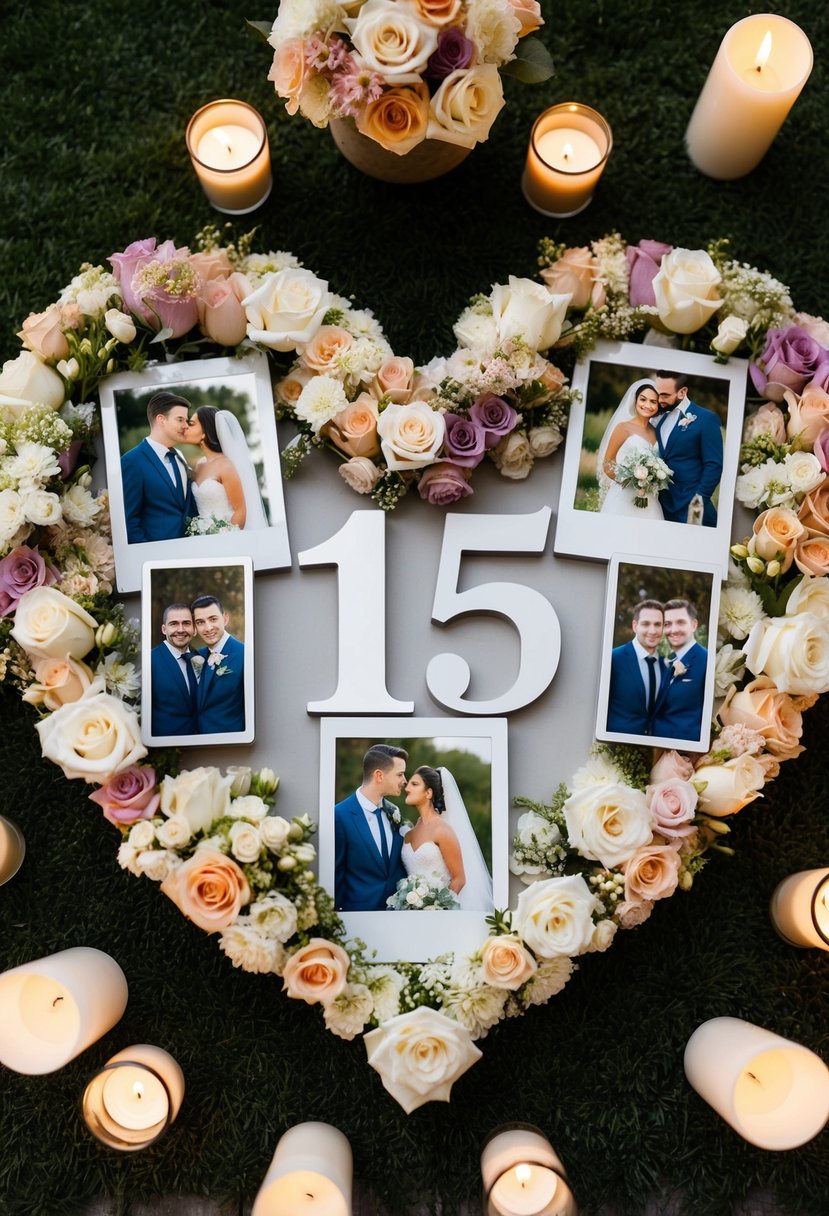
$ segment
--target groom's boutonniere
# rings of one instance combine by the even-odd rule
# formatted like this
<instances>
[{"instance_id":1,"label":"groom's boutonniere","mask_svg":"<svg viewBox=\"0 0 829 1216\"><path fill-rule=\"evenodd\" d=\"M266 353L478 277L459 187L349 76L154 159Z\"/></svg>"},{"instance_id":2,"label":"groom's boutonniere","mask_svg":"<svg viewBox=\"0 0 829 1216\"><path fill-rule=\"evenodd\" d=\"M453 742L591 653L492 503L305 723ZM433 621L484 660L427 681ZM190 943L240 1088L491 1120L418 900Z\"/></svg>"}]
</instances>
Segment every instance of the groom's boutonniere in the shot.
<instances>
[{"instance_id":1,"label":"groom's boutonniere","mask_svg":"<svg viewBox=\"0 0 829 1216\"><path fill-rule=\"evenodd\" d=\"M383 809L391 824L395 827L400 827L402 820L401 812L395 804L383 799L382 805Z\"/></svg>"},{"instance_id":2,"label":"groom's boutonniere","mask_svg":"<svg viewBox=\"0 0 829 1216\"><path fill-rule=\"evenodd\" d=\"M215 668L225 660L227 656L225 654L218 652L210 652L207 658L208 666Z\"/></svg>"},{"instance_id":3,"label":"groom's boutonniere","mask_svg":"<svg viewBox=\"0 0 829 1216\"><path fill-rule=\"evenodd\" d=\"M192 668L197 678L199 678L202 672L204 666L205 660L203 656L193 653L190 662Z\"/></svg>"},{"instance_id":4,"label":"groom's boutonniere","mask_svg":"<svg viewBox=\"0 0 829 1216\"><path fill-rule=\"evenodd\" d=\"M673 661L672 666L674 680L683 676L686 672L687 668L679 658L678 658Z\"/></svg>"},{"instance_id":5,"label":"groom's boutonniere","mask_svg":"<svg viewBox=\"0 0 829 1216\"><path fill-rule=\"evenodd\" d=\"M697 416L691 413L687 413L679 420L678 424L681 428L685 428L692 424L696 419Z\"/></svg>"}]
</instances>

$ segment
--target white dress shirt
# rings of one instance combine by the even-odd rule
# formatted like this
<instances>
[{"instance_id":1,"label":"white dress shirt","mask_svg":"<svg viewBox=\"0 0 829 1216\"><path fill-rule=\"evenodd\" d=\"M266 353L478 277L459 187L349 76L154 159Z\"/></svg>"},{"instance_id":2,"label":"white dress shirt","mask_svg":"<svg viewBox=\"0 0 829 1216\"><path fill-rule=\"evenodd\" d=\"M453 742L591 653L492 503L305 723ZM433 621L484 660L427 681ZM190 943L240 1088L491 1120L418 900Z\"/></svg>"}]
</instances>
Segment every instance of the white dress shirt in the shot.
<instances>
[{"instance_id":1,"label":"white dress shirt","mask_svg":"<svg viewBox=\"0 0 829 1216\"><path fill-rule=\"evenodd\" d=\"M188 664L183 657L184 652L171 644L166 638L164 643L176 661L189 693L190 687L187 671ZM195 668L193 668L194 674L198 678ZM189 646L184 650L189 651Z\"/></svg>"},{"instance_id":2,"label":"white dress shirt","mask_svg":"<svg viewBox=\"0 0 829 1216\"><path fill-rule=\"evenodd\" d=\"M146 441L162 462L173 484L176 485L175 476L172 463L167 460L167 453L172 452L179 465L179 470L184 488L186 489L189 469L183 456L173 447L169 448L147 436Z\"/></svg>"},{"instance_id":3,"label":"white dress shirt","mask_svg":"<svg viewBox=\"0 0 829 1216\"><path fill-rule=\"evenodd\" d=\"M660 426L659 433L663 449L666 445L669 437L681 418L684 418L685 413L692 403L686 397L668 412Z\"/></svg>"},{"instance_id":4,"label":"white dress shirt","mask_svg":"<svg viewBox=\"0 0 829 1216\"><path fill-rule=\"evenodd\" d=\"M380 834L380 830L384 831L389 852L391 856L392 832L392 827L387 815L383 814L379 817L375 815L376 806L358 788L356 795L365 817L378 851L382 856L382 848Z\"/></svg>"},{"instance_id":5,"label":"white dress shirt","mask_svg":"<svg viewBox=\"0 0 829 1216\"><path fill-rule=\"evenodd\" d=\"M655 693L658 694L661 682L661 675L658 657L655 653L651 654L641 645L637 638L633 638L632 643L638 660L640 672L643 682L647 699L649 695L649 666L646 661L646 658L653 657L657 660L653 665L656 680L655 689Z\"/></svg>"}]
</instances>

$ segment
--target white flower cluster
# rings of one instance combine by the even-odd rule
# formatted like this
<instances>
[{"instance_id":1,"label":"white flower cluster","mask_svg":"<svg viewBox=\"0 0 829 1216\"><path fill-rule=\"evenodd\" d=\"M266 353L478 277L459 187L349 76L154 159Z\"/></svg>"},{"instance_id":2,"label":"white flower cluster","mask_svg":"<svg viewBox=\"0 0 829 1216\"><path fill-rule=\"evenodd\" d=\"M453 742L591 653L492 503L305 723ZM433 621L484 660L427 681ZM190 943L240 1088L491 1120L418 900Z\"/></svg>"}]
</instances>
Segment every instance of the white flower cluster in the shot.
<instances>
[{"instance_id":1,"label":"white flower cluster","mask_svg":"<svg viewBox=\"0 0 829 1216\"><path fill-rule=\"evenodd\" d=\"M748 468L737 477L736 496L743 505L753 510L763 507L791 506L799 504L808 493L822 482L825 475L816 456L812 452L792 451L787 454L782 461L766 460L763 464Z\"/></svg>"}]
</instances>

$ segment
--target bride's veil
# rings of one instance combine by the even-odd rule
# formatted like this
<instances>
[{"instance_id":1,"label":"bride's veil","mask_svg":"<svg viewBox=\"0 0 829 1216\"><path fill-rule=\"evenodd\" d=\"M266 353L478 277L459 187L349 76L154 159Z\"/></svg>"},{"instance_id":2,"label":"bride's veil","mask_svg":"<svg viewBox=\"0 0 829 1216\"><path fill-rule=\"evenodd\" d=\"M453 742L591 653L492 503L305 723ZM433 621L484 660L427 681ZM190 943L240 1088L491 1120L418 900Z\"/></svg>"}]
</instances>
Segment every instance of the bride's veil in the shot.
<instances>
[{"instance_id":1,"label":"bride's veil","mask_svg":"<svg viewBox=\"0 0 829 1216\"><path fill-rule=\"evenodd\" d=\"M465 885L458 895L461 910L490 912L493 908L493 897L492 880L457 783L450 771L442 766L438 771L442 780L445 808L442 818L454 831L460 846L465 876Z\"/></svg>"},{"instance_id":2,"label":"bride's veil","mask_svg":"<svg viewBox=\"0 0 829 1216\"><path fill-rule=\"evenodd\" d=\"M260 494L255 468L251 459L244 432L236 416L229 410L219 410L215 417L216 431L222 451L234 466L239 476L245 501L246 511L245 530L266 528L268 524Z\"/></svg>"},{"instance_id":3,"label":"bride's veil","mask_svg":"<svg viewBox=\"0 0 829 1216\"><path fill-rule=\"evenodd\" d=\"M605 455L611 435L619 423L633 418L635 411L635 402L639 392L645 387L656 388L652 379L644 378L635 382L628 388L611 418L603 434L598 450L596 460L596 472L599 489L599 503L603 503L612 482L604 472Z\"/></svg>"}]
</instances>

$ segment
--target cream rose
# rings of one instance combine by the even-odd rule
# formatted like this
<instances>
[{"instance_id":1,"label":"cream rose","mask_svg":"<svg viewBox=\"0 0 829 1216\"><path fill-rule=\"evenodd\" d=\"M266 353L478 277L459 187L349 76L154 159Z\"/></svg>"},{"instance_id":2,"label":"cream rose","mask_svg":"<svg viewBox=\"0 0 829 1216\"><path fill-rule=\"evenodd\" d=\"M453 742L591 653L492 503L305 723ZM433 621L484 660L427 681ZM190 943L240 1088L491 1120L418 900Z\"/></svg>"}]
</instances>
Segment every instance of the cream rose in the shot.
<instances>
[{"instance_id":1,"label":"cream rose","mask_svg":"<svg viewBox=\"0 0 829 1216\"><path fill-rule=\"evenodd\" d=\"M673 333L690 334L702 327L722 304L716 290L722 277L706 251L676 248L671 252L664 255L659 270L653 280L653 288L659 320Z\"/></svg>"},{"instance_id":2,"label":"cream rose","mask_svg":"<svg viewBox=\"0 0 829 1216\"><path fill-rule=\"evenodd\" d=\"M234 857L242 864L249 864L258 860L263 846L261 834L257 826L238 819L230 828L229 837L230 850Z\"/></svg>"},{"instance_id":3,"label":"cream rose","mask_svg":"<svg viewBox=\"0 0 829 1216\"><path fill-rule=\"evenodd\" d=\"M390 404L383 411L378 420L378 430L381 440L382 451L389 469L398 471L420 468L434 461L444 441L445 425L442 414L432 410L427 403L416 401L406 405Z\"/></svg>"},{"instance_id":4,"label":"cream rose","mask_svg":"<svg viewBox=\"0 0 829 1216\"><path fill-rule=\"evenodd\" d=\"M567 294L553 294L542 284L529 279L510 276L508 284L494 285L490 297L499 341L503 342L511 338L520 338L534 350L545 351L558 341L571 297Z\"/></svg>"},{"instance_id":5,"label":"cream rose","mask_svg":"<svg viewBox=\"0 0 829 1216\"><path fill-rule=\"evenodd\" d=\"M561 445L563 438L561 431L555 425L547 424L530 428L527 436L530 450L534 458L543 458L552 454Z\"/></svg>"},{"instance_id":6,"label":"cream rose","mask_svg":"<svg viewBox=\"0 0 829 1216\"><path fill-rule=\"evenodd\" d=\"M805 573L803 578L796 587L788 599L786 615L791 616L808 613L820 618L829 618L829 581L822 577L818 577Z\"/></svg>"},{"instance_id":7,"label":"cream rose","mask_svg":"<svg viewBox=\"0 0 829 1216\"><path fill-rule=\"evenodd\" d=\"M783 572L788 570L794 559L795 544L805 535L806 530L793 510L783 507L775 507L764 511L754 520L753 535L749 542L749 552L757 555L767 561L777 558L781 559Z\"/></svg>"},{"instance_id":8,"label":"cream rose","mask_svg":"<svg viewBox=\"0 0 829 1216\"><path fill-rule=\"evenodd\" d=\"M140 727L136 714L119 699L103 691L105 684L102 677L93 681L80 699L64 705L36 725L43 755L61 768L68 779L80 778L90 783L104 784L117 772L143 758L148 753L140 739Z\"/></svg>"},{"instance_id":9,"label":"cream rose","mask_svg":"<svg viewBox=\"0 0 829 1216\"><path fill-rule=\"evenodd\" d=\"M116 308L109 308L104 315L104 321L106 329L118 342L128 344L135 340L137 329L130 315Z\"/></svg>"},{"instance_id":10,"label":"cream rose","mask_svg":"<svg viewBox=\"0 0 829 1216\"><path fill-rule=\"evenodd\" d=\"M577 309L584 309L591 301L598 271L598 263L588 246L567 248L561 258L542 271L540 276L551 292L559 294L569 294L571 298L571 306Z\"/></svg>"},{"instance_id":11,"label":"cream rose","mask_svg":"<svg viewBox=\"0 0 829 1216\"><path fill-rule=\"evenodd\" d=\"M260 831L263 842L270 851L277 852L281 850L288 841L291 825L282 816L274 815L268 815L260 824Z\"/></svg>"},{"instance_id":12,"label":"cream rose","mask_svg":"<svg viewBox=\"0 0 829 1216\"><path fill-rule=\"evenodd\" d=\"M398 155L405 155L426 138L428 125L430 100L427 86L422 81L411 84L401 84L387 90L376 100L368 102L363 108L356 119L357 128L362 134L378 143L383 148Z\"/></svg>"},{"instance_id":13,"label":"cream rose","mask_svg":"<svg viewBox=\"0 0 829 1216\"><path fill-rule=\"evenodd\" d=\"M377 401L368 393L362 393L335 416L324 428L324 434L342 451L351 456L371 457L379 453L380 445L377 434L378 412Z\"/></svg>"},{"instance_id":14,"label":"cream rose","mask_svg":"<svg viewBox=\"0 0 829 1216\"><path fill-rule=\"evenodd\" d=\"M332 300L328 284L309 271L299 268L287 267L266 277L259 287L242 301L248 321L247 333L250 339L272 349L285 352L296 349L309 341L320 327Z\"/></svg>"},{"instance_id":15,"label":"cream rose","mask_svg":"<svg viewBox=\"0 0 829 1216\"><path fill-rule=\"evenodd\" d=\"M636 850L624 865L625 883L625 897L626 901L648 900L653 901L671 896L676 890L681 860L678 851L670 845L652 845Z\"/></svg>"},{"instance_id":16,"label":"cream rose","mask_svg":"<svg viewBox=\"0 0 829 1216\"><path fill-rule=\"evenodd\" d=\"M179 815L185 817L193 832L206 831L212 822L228 814L230 803L230 790L234 779L233 774L224 775L216 768L201 767L191 770L185 770L175 777L165 777L161 789L160 809L165 816Z\"/></svg>"},{"instance_id":17,"label":"cream rose","mask_svg":"<svg viewBox=\"0 0 829 1216\"><path fill-rule=\"evenodd\" d=\"M351 489L360 494L369 494L381 477L381 469L366 457L354 457L340 465L338 470L341 477Z\"/></svg>"},{"instance_id":18,"label":"cream rose","mask_svg":"<svg viewBox=\"0 0 829 1216\"><path fill-rule=\"evenodd\" d=\"M449 1101L453 1083L469 1069L483 1055L472 1041L470 1033L466 1028L435 1010L420 1005L415 1010L397 1015L364 1036L369 1064L378 1072L385 1088L408 1114L428 1101Z\"/></svg>"},{"instance_id":19,"label":"cream rose","mask_svg":"<svg viewBox=\"0 0 829 1216\"><path fill-rule=\"evenodd\" d=\"M290 956L283 971L283 981L286 994L290 997L304 1000L310 1004L318 1003L326 1004L333 1000L345 987L350 960L346 951L336 943L319 938L311 938L308 943Z\"/></svg>"},{"instance_id":20,"label":"cream rose","mask_svg":"<svg viewBox=\"0 0 829 1216\"><path fill-rule=\"evenodd\" d=\"M520 22L520 38L539 29L544 22L541 13L539 0L508 0Z\"/></svg>"},{"instance_id":21,"label":"cream rose","mask_svg":"<svg viewBox=\"0 0 829 1216\"><path fill-rule=\"evenodd\" d=\"M190 842L192 835L189 823L184 816L177 815L170 817L158 826L156 834L159 843L166 849L181 849ZM134 844L131 833L130 842Z\"/></svg>"},{"instance_id":22,"label":"cream rose","mask_svg":"<svg viewBox=\"0 0 829 1216\"><path fill-rule=\"evenodd\" d=\"M16 359L5 361L0 372L0 413L13 417L24 411L32 404L41 404L53 410L59 410L65 398L64 380L31 351L23 351Z\"/></svg>"},{"instance_id":23,"label":"cream rose","mask_svg":"<svg viewBox=\"0 0 829 1216\"><path fill-rule=\"evenodd\" d=\"M250 901L251 895L247 879L237 863L217 850L209 847L198 847L194 854L162 882L160 890L170 898L184 915L200 928L209 933L222 931L232 924L238 917L242 907Z\"/></svg>"},{"instance_id":24,"label":"cream rose","mask_svg":"<svg viewBox=\"0 0 829 1216\"><path fill-rule=\"evenodd\" d=\"M759 797L766 778L765 769L759 761L747 752L720 765L703 765L695 771L695 781L704 784L699 796L699 809L703 814L714 817L724 817L735 813Z\"/></svg>"},{"instance_id":25,"label":"cream rose","mask_svg":"<svg viewBox=\"0 0 829 1216\"><path fill-rule=\"evenodd\" d=\"M781 760L796 758L804 749L799 743L802 733L802 716L788 695L778 690L771 679L761 675L739 691L732 685L719 711L718 716L723 725L742 725L763 735L766 750Z\"/></svg>"},{"instance_id":26,"label":"cream rose","mask_svg":"<svg viewBox=\"0 0 829 1216\"><path fill-rule=\"evenodd\" d=\"M480 950L483 981L490 985L515 991L537 972L537 963L525 948L516 934L489 936Z\"/></svg>"},{"instance_id":27,"label":"cream rose","mask_svg":"<svg viewBox=\"0 0 829 1216\"><path fill-rule=\"evenodd\" d=\"M787 425L787 435L790 440L797 438L805 445L812 445L817 437L829 424L829 394L820 388L806 385L800 398L790 390L786 390L783 395L788 409L789 417Z\"/></svg>"},{"instance_id":28,"label":"cream rose","mask_svg":"<svg viewBox=\"0 0 829 1216\"><path fill-rule=\"evenodd\" d=\"M501 475L512 480L522 480L528 476L534 463L534 457L527 433L523 431L514 431L500 440L492 452L493 459Z\"/></svg>"},{"instance_id":29,"label":"cream rose","mask_svg":"<svg viewBox=\"0 0 829 1216\"><path fill-rule=\"evenodd\" d=\"M589 948L593 933L593 913L601 911L601 906L580 874L541 880L532 884L520 893L513 919L513 929L537 956L544 958L579 955Z\"/></svg>"},{"instance_id":30,"label":"cream rose","mask_svg":"<svg viewBox=\"0 0 829 1216\"><path fill-rule=\"evenodd\" d=\"M569 843L585 858L600 861L608 869L625 862L637 848L650 844L652 837L652 817L644 793L622 783L589 786L571 795L563 805Z\"/></svg>"},{"instance_id":31,"label":"cream rose","mask_svg":"<svg viewBox=\"0 0 829 1216\"><path fill-rule=\"evenodd\" d=\"M734 352L744 339L748 328L747 323L743 318L732 315L723 318L720 322L717 333L710 343L713 350L722 355L729 355Z\"/></svg>"},{"instance_id":32,"label":"cream rose","mask_svg":"<svg viewBox=\"0 0 829 1216\"><path fill-rule=\"evenodd\" d=\"M72 658L62 659L47 659L40 659L35 665L35 683L29 686L23 694L23 700L29 703L42 704L50 711L58 710L62 705L77 701L90 686L94 677L90 668L84 662Z\"/></svg>"},{"instance_id":33,"label":"cream rose","mask_svg":"<svg viewBox=\"0 0 829 1216\"><path fill-rule=\"evenodd\" d=\"M49 587L37 587L25 593L18 602L11 636L31 655L41 658L82 658L93 648L98 622L79 605L56 589Z\"/></svg>"},{"instance_id":34,"label":"cream rose","mask_svg":"<svg viewBox=\"0 0 829 1216\"><path fill-rule=\"evenodd\" d=\"M487 139L493 122L505 104L501 77L495 63L486 63L452 71L446 76L431 100L427 137L469 148Z\"/></svg>"},{"instance_id":35,"label":"cream rose","mask_svg":"<svg viewBox=\"0 0 829 1216\"><path fill-rule=\"evenodd\" d=\"M754 675L766 674L780 691L795 694L824 693L829 691L829 619L806 613L762 620L753 627L743 647L747 666Z\"/></svg>"},{"instance_id":36,"label":"cream rose","mask_svg":"<svg viewBox=\"0 0 829 1216\"><path fill-rule=\"evenodd\" d=\"M798 500L824 482L826 475L821 467L818 459L812 452L794 451L787 454L784 459L785 476L791 486L792 491Z\"/></svg>"},{"instance_id":37,"label":"cream rose","mask_svg":"<svg viewBox=\"0 0 829 1216\"><path fill-rule=\"evenodd\" d=\"M411 81L424 69L429 58L437 46L437 28L419 20L414 5L402 0L366 0L356 18L346 18L344 23L350 33L352 42L361 57L363 68L376 73L392 84Z\"/></svg>"},{"instance_id":38,"label":"cream rose","mask_svg":"<svg viewBox=\"0 0 829 1216\"><path fill-rule=\"evenodd\" d=\"M778 444L784 443L786 438L786 426L783 413L777 405L771 402L766 402L746 419L743 430L743 443L749 443L760 435L768 435Z\"/></svg>"}]
</instances>

